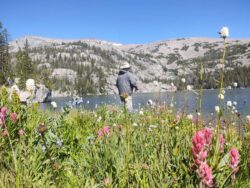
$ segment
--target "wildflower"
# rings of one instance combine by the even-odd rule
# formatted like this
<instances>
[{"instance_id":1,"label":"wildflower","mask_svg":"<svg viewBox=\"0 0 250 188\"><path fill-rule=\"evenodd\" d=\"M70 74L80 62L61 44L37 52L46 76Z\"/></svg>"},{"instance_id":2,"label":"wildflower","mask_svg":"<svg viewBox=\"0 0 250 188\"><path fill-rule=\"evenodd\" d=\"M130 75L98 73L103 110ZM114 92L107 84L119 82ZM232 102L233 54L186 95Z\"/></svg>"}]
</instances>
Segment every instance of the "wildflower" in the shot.
<instances>
[{"instance_id":1,"label":"wildflower","mask_svg":"<svg viewBox=\"0 0 250 188\"><path fill-rule=\"evenodd\" d=\"M140 115L144 115L144 113L142 110L140 111L139 112Z\"/></svg>"},{"instance_id":2,"label":"wildflower","mask_svg":"<svg viewBox=\"0 0 250 188\"><path fill-rule=\"evenodd\" d=\"M174 128L177 130L179 130L179 127L177 126Z\"/></svg>"},{"instance_id":3,"label":"wildflower","mask_svg":"<svg viewBox=\"0 0 250 188\"><path fill-rule=\"evenodd\" d=\"M102 138L105 134L107 137L110 133L110 127L109 126L105 126L105 127L99 129L98 132L98 138Z\"/></svg>"},{"instance_id":4,"label":"wildflower","mask_svg":"<svg viewBox=\"0 0 250 188\"><path fill-rule=\"evenodd\" d=\"M225 140L223 134L221 134L220 137L220 152L223 152L224 148Z\"/></svg>"},{"instance_id":5,"label":"wildflower","mask_svg":"<svg viewBox=\"0 0 250 188\"><path fill-rule=\"evenodd\" d=\"M172 81L170 85L172 86L170 87L175 87L174 83Z\"/></svg>"},{"instance_id":6,"label":"wildflower","mask_svg":"<svg viewBox=\"0 0 250 188\"><path fill-rule=\"evenodd\" d=\"M174 106L173 102L172 104L171 102L170 107L173 108Z\"/></svg>"},{"instance_id":7,"label":"wildflower","mask_svg":"<svg viewBox=\"0 0 250 188\"><path fill-rule=\"evenodd\" d=\"M102 118L100 115L97 120L97 122L101 122Z\"/></svg>"},{"instance_id":8,"label":"wildflower","mask_svg":"<svg viewBox=\"0 0 250 188\"><path fill-rule=\"evenodd\" d=\"M1 134L3 137L7 136L9 134L7 129L4 129Z\"/></svg>"},{"instance_id":9,"label":"wildflower","mask_svg":"<svg viewBox=\"0 0 250 188\"><path fill-rule=\"evenodd\" d=\"M90 102L88 99L86 103L89 104Z\"/></svg>"},{"instance_id":10,"label":"wildflower","mask_svg":"<svg viewBox=\"0 0 250 188\"><path fill-rule=\"evenodd\" d=\"M57 103L54 101L52 101L51 104L54 110L55 109L57 108Z\"/></svg>"},{"instance_id":11,"label":"wildflower","mask_svg":"<svg viewBox=\"0 0 250 188\"><path fill-rule=\"evenodd\" d=\"M237 82L234 82L233 85L235 88L239 85L238 84Z\"/></svg>"},{"instance_id":12,"label":"wildflower","mask_svg":"<svg viewBox=\"0 0 250 188\"><path fill-rule=\"evenodd\" d=\"M18 134L19 136L23 136L25 133L23 129L22 128L18 130Z\"/></svg>"},{"instance_id":13,"label":"wildflower","mask_svg":"<svg viewBox=\"0 0 250 188\"><path fill-rule=\"evenodd\" d=\"M190 120L194 119L193 118L193 116L194 115L191 114L187 115L187 118Z\"/></svg>"},{"instance_id":14,"label":"wildflower","mask_svg":"<svg viewBox=\"0 0 250 188\"><path fill-rule=\"evenodd\" d=\"M200 116L200 112L198 112L197 115Z\"/></svg>"},{"instance_id":15,"label":"wildflower","mask_svg":"<svg viewBox=\"0 0 250 188\"><path fill-rule=\"evenodd\" d=\"M199 167L199 175L203 184L204 184L208 187L213 187L213 179L212 170L207 163L202 163Z\"/></svg>"},{"instance_id":16,"label":"wildflower","mask_svg":"<svg viewBox=\"0 0 250 188\"><path fill-rule=\"evenodd\" d=\"M227 101L227 107L231 107L232 106L232 102L231 101Z\"/></svg>"},{"instance_id":17,"label":"wildflower","mask_svg":"<svg viewBox=\"0 0 250 188\"><path fill-rule=\"evenodd\" d=\"M60 148L62 146L63 142L63 141L59 139L59 140L56 141L56 143Z\"/></svg>"},{"instance_id":18,"label":"wildflower","mask_svg":"<svg viewBox=\"0 0 250 188\"><path fill-rule=\"evenodd\" d=\"M222 28L219 33L222 39L223 37L224 39L228 37L229 35L229 31L228 27L222 27Z\"/></svg>"},{"instance_id":19,"label":"wildflower","mask_svg":"<svg viewBox=\"0 0 250 188\"><path fill-rule=\"evenodd\" d=\"M16 113L14 112L10 114L10 118L13 123L16 123L18 119L18 117Z\"/></svg>"},{"instance_id":20,"label":"wildflower","mask_svg":"<svg viewBox=\"0 0 250 188\"><path fill-rule=\"evenodd\" d=\"M155 80L153 83L156 88L158 85L158 81Z\"/></svg>"},{"instance_id":21,"label":"wildflower","mask_svg":"<svg viewBox=\"0 0 250 188\"><path fill-rule=\"evenodd\" d=\"M42 146L42 151L45 152L46 148L45 146Z\"/></svg>"},{"instance_id":22,"label":"wildflower","mask_svg":"<svg viewBox=\"0 0 250 188\"><path fill-rule=\"evenodd\" d=\"M192 90L192 86L191 85L187 85L187 90L190 91Z\"/></svg>"},{"instance_id":23,"label":"wildflower","mask_svg":"<svg viewBox=\"0 0 250 188\"><path fill-rule=\"evenodd\" d=\"M31 92L35 90L35 83L34 79L28 79L26 82L26 89Z\"/></svg>"},{"instance_id":24,"label":"wildflower","mask_svg":"<svg viewBox=\"0 0 250 188\"><path fill-rule=\"evenodd\" d=\"M185 77L184 79L183 77L181 80L182 83L185 83L186 81Z\"/></svg>"},{"instance_id":25,"label":"wildflower","mask_svg":"<svg viewBox=\"0 0 250 188\"><path fill-rule=\"evenodd\" d=\"M224 95L223 94L219 94L218 97L218 98L223 100L224 99Z\"/></svg>"},{"instance_id":26,"label":"wildflower","mask_svg":"<svg viewBox=\"0 0 250 188\"><path fill-rule=\"evenodd\" d=\"M157 128L157 125L151 125L148 127L152 129L153 128Z\"/></svg>"},{"instance_id":27,"label":"wildflower","mask_svg":"<svg viewBox=\"0 0 250 188\"><path fill-rule=\"evenodd\" d=\"M133 123L132 126L137 127L139 125L137 123Z\"/></svg>"},{"instance_id":28,"label":"wildflower","mask_svg":"<svg viewBox=\"0 0 250 188\"><path fill-rule=\"evenodd\" d=\"M13 85L11 88L11 92L12 94L15 93L19 95L20 91L17 85Z\"/></svg>"},{"instance_id":29,"label":"wildflower","mask_svg":"<svg viewBox=\"0 0 250 188\"><path fill-rule=\"evenodd\" d=\"M217 114L218 113L220 112L220 107L219 106L215 106L215 110Z\"/></svg>"},{"instance_id":30,"label":"wildflower","mask_svg":"<svg viewBox=\"0 0 250 188\"><path fill-rule=\"evenodd\" d=\"M0 125L4 124L6 119L7 111L7 107L2 107L0 113Z\"/></svg>"},{"instance_id":31,"label":"wildflower","mask_svg":"<svg viewBox=\"0 0 250 188\"><path fill-rule=\"evenodd\" d=\"M225 96L225 92L226 93L224 89L222 91L223 96L224 94Z\"/></svg>"},{"instance_id":32,"label":"wildflower","mask_svg":"<svg viewBox=\"0 0 250 188\"><path fill-rule=\"evenodd\" d=\"M233 105L236 106L237 104L236 100L235 102L234 100Z\"/></svg>"},{"instance_id":33,"label":"wildflower","mask_svg":"<svg viewBox=\"0 0 250 188\"><path fill-rule=\"evenodd\" d=\"M246 118L246 120L249 124L250 122L250 115L247 115Z\"/></svg>"},{"instance_id":34,"label":"wildflower","mask_svg":"<svg viewBox=\"0 0 250 188\"><path fill-rule=\"evenodd\" d=\"M233 171L237 172L238 170L238 165L240 161L240 155L238 150L239 149L233 148L231 149L229 155L230 153L230 157L231 159L229 165L232 169Z\"/></svg>"}]
</instances>

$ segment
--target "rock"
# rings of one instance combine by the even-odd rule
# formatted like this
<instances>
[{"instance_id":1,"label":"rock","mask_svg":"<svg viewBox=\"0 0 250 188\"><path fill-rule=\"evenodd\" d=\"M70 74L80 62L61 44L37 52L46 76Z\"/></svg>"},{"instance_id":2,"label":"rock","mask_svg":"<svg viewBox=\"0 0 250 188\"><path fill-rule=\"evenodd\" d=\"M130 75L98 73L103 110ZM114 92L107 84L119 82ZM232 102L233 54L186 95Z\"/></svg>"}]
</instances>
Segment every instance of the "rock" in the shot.
<instances>
[{"instance_id":1,"label":"rock","mask_svg":"<svg viewBox=\"0 0 250 188\"><path fill-rule=\"evenodd\" d=\"M72 70L72 69L57 68L53 70L52 77L53 77L60 80L61 79L67 79L69 82L74 83L77 76L77 72Z\"/></svg>"},{"instance_id":2,"label":"rock","mask_svg":"<svg viewBox=\"0 0 250 188\"><path fill-rule=\"evenodd\" d=\"M51 90L50 90L46 87L44 85L40 84L41 85L37 85L38 87L35 93L35 96L34 101L36 101L40 103L49 102L51 102Z\"/></svg>"},{"instance_id":3,"label":"rock","mask_svg":"<svg viewBox=\"0 0 250 188\"><path fill-rule=\"evenodd\" d=\"M20 99L20 102L25 102L26 103L28 99L31 95L31 93L27 91L20 91L20 97L19 95Z\"/></svg>"}]
</instances>

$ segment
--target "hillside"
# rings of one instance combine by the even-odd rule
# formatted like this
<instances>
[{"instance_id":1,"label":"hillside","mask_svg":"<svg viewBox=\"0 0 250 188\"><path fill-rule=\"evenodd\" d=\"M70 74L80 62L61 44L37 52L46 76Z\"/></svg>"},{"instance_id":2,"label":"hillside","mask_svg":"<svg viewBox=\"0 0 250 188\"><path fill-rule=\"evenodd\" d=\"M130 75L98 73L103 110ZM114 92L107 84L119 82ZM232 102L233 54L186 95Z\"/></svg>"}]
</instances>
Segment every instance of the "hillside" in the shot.
<instances>
[{"instance_id":1,"label":"hillside","mask_svg":"<svg viewBox=\"0 0 250 188\"><path fill-rule=\"evenodd\" d=\"M64 91L71 91L76 90L77 94L98 93L116 93L115 82L119 67L125 61L129 62L132 66L133 72L137 75L140 89L141 92L147 92L158 91L159 87L152 83L155 81L159 81L161 90L171 89L170 84L172 81L180 89L180 80L183 76L187 79L187 83L199 87L199 75L200 65L203 61L205 70L205 77L204 88L216 88L219 84L215 81L219 78L220 64L220 60L222 55L223 39L196 38L176 39L144 44L125 45L99 40L90 39L72 40L53 39L31 36L10 42L10 50L12 58L12 64L15 65L16 61L15 55L19 48L23 48L27 39L29 46L29 54L39 73L48 75L45 79L51 80L52 88ZM233 81L238 81L242 87L250 86L250 76L243 75L238 71L244 71L250 64L250 39L243 39L241 40L231 39L227 41L226 67L227 73L225 79L226 85L230 85ZM237 70L242 77L233 77L231 71ZM247 70L245 74L249 74Z\"/></svg>"}]
</instances>

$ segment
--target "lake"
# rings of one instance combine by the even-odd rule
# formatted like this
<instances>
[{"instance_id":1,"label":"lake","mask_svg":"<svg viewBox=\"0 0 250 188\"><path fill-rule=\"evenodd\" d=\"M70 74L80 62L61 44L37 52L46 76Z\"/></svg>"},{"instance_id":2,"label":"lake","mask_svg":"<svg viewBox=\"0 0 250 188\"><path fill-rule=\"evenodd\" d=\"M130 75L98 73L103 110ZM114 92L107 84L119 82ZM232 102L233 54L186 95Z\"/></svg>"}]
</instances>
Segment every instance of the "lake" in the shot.
<instances>
[{"instance_id":1,"label":"lake","mask_svg":"<svg viewBox=\"0 0 250 188\"><path fill-rule=\"evenodd\" d=\"M184 97L186 94L186 108L188 113L195 113L199 108L199 96L192 91L179 91L175 92L150 93L135 93L133 96L133 103L134 109L138 109L146 107L148 100L157 101L161 102L162 104L166 104L170 105L171 101L173 101L174 107L177 111L183 110L184 104ZM244 115L250 114L250 88L239 88L235 89L225 89L226 93L225 92L225 97L223 101L223 106L226 106L227 101L236 101L237 103L236 107L237 111ZM87 96L83 96L81 105L78 105L77 108L83 108L88 110L92 110L101 105L121 105L119 95L89 95ZM203 114L207 115L215 112L214 107L219 104L218 94L220 90L216 89L213 90L211 89L209 90L203 90ZM72 101L72 97L61 97L51 99L56 102L58 106L58 109L60 109ZM44 110L44 109L51 108L51 103L44 103L40 104L40 108ZM199 90L194 91L199 93Z\"/></svg>"}]
</instances>

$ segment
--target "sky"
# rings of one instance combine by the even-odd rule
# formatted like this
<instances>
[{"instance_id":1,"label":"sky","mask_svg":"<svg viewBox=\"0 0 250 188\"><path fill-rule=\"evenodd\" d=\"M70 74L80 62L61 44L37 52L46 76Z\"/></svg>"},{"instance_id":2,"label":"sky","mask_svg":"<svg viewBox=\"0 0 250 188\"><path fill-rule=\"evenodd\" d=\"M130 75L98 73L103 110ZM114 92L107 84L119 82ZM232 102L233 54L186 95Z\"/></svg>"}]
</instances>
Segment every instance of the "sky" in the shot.
<instances>
[{"instance_id":1,"label":"sky","mask_svg":"<svg viewBox=\"0 0 250 188\"><path fill-rule=\"evenodd\" d=\"M225 26L229 27L230 33L230 37L239 39L244 38L250 38L250 0L0 0L0 20L5 28L9 31L11 41L29 35L65 39L83 39L87 38L104 40L127 44L140 44L171 39L193 37L203 37L216 38L221 27Z\"/></svg>"}]
</instances>

